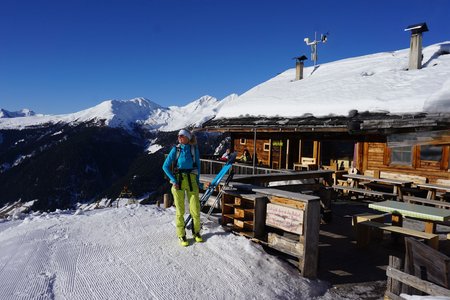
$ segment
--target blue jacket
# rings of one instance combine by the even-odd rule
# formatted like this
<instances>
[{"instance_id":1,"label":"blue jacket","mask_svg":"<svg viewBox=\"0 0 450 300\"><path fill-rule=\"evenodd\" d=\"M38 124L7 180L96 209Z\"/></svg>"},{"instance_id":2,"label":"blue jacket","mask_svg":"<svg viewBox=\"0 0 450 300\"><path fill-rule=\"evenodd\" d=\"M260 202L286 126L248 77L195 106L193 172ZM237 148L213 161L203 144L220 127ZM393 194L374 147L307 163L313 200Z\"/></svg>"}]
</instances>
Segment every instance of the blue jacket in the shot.
<instances>
[{"instance_id":1,"label":"blue jacket","mask_svg":"<svg viewBox=\"0 0 450 300\"><path fill-rule=\"evenodd\" d=\"M179 155L176 168L179 169L194 169L192 155L190 147L195 147L195 161L197 166L196 169L196 175L197 183L199 183L200 165L200 159L198 147L195 145L185 144L180 144L180 155ZM177 152L177 148L175 145L171 150L163 164L163 170L168 177L172 184L178 183L174 175L171 170L172 163L176 160Z\"/></svg>"}]
</instances>

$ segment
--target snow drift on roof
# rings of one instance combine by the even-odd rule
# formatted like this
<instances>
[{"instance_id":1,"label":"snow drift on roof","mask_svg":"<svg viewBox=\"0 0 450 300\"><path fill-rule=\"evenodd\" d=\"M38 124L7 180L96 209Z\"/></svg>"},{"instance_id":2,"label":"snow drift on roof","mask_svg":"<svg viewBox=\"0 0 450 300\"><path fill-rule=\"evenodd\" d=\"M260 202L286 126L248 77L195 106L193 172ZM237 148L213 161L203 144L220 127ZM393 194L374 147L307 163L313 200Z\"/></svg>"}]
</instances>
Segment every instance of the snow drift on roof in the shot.
<instances>
[{"instance_id":1,"label":"snow drift on roof","mask_svg":"<svg viewBox=\"0 0 450 300\"><path fill-rule=\"evenodd\" d=\"M216 119L244 116L289 117L298 117L310 114L316 116L341 115L346 116L352 110L376 112L384 111L392 113L439 112L450 112L450 54L450 41L423 48L423 69L407 71L409 49L381 53L342 60L313 67L304 68L304 79L295 81L295 69L290 69L271 79L253 88L231 101L218 112Z\"/></svg>"}]
</instances>

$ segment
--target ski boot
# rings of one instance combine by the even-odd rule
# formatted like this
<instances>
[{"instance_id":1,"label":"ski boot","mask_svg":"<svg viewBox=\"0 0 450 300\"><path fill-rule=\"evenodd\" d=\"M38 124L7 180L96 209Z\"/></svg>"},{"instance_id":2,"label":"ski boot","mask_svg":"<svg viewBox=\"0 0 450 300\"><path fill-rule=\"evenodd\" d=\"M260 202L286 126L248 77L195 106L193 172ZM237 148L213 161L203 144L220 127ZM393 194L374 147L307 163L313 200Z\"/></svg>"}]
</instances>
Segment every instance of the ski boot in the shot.
<instances>
[{"instance_id":1,"label":"ski boot","mask_svg":"<svg viewBox=\"0 0 450 300\"><path fill-rule=\"evenodd\" d=\"M179 237L179 239L181 246L185 247L189 245L189 243L186 238L185 236L181 236L183 237Z\"/></svg>"},{"instance_id":2,"label":"ski boot","mask_svg":"<svg viewBox=\"0 0 450 300\"><path fill-rule=\"evenodd\" d=\"M204 241L203 240L200 234L201 233L194 233L194 235L193 235L196 242L200 243Z\"/></svg>"}]
</instances>

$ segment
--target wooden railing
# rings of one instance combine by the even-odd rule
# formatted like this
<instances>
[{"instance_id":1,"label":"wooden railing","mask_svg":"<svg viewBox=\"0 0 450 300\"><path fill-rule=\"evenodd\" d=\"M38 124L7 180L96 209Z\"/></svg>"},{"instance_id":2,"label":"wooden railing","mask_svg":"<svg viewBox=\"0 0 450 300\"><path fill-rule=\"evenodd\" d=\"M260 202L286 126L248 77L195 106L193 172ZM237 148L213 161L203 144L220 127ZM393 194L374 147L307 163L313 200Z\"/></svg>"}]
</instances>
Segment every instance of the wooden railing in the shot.
<instances>
[{"instance_id":1,"label":"wooden railing","mask_svg":"<svg viewBox=\"0 0 450 300\"><path fill-rule=\"evenodd\" d=\"M233 164L233 169L236 174L260 174L281 173L285 173L290 171L288 170L272 169L264 167L257 166L253 167L253 165L249 164L239 163L237 162ZM221 169L226 162L210 159L200 159L201 163L201 174L218 174Z\"/></svg>"}]
</instances>

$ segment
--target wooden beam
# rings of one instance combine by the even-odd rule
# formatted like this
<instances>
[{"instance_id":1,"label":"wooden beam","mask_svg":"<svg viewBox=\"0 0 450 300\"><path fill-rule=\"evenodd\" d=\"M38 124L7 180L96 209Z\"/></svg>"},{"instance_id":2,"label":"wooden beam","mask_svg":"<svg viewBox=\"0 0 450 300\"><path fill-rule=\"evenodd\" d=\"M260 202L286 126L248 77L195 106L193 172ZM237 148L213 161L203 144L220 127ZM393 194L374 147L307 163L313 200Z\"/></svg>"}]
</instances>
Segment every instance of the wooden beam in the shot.
<instances>
[{"instance_id":1,"label":"wooden beam","mask_svg":"<svg viewBox=\"0 0 450 300\"><path fill-rule=\"evenodd\" d=\"M310 278L314 278L317 276L318 258L319 231L320 223L320 201L315 201L313 202L308 202L305 213L304 226L304 238L303 242L304 248L304 255L303 260L300 261L300 268L304 277Z\"/></svg>"},{"instance_id":2,"label":"wooden beam","mask_svg":"<svg viewBox=\"0 0 450 300\"><path fill-rule=\"evenodd\" d=\"M387 276L406 284L414 288L433 296L445 296L450 297L450 290L446 289L442 287L409 274L403 272L389 266L388 267L386 272Z\"/></svg>"}]
</instances>

